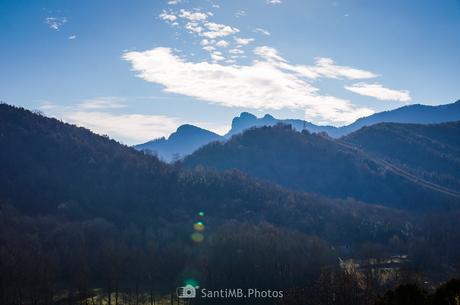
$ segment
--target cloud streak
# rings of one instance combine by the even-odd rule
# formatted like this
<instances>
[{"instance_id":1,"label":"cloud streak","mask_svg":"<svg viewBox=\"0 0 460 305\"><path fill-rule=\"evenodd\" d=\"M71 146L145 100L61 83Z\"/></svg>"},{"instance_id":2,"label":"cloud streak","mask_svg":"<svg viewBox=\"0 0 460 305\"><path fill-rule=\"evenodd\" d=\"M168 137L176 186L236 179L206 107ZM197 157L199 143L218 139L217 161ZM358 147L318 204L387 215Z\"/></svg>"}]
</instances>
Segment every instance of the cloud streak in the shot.
<instances>
[{"instance_id":1,"label":"cloud streak","mask_svg":"<svg viewBox=\"0 0 460 305\"><path fill-rule=\"evenodd\" d=\"M348 86L343 87L347 90L351 91L360 95L366 96L373 97L380 100L386 100L404 102L410 102L411 100L410 92L406 90L395 90L384 87L380 84L375 83L371 84L361 82Z\"/></svg>"},{"instance_id":2,"label":"cloud streak","mask_svg":"<svg viewBox=\"0 0 460 305\"><path fill-rule=\"evenodd\" d=\"M254 32L261 34L265 36L270 36L271 34L268 30L261 28L256 28L255 30L254 28Z\"/></svg>"}]
</instances>

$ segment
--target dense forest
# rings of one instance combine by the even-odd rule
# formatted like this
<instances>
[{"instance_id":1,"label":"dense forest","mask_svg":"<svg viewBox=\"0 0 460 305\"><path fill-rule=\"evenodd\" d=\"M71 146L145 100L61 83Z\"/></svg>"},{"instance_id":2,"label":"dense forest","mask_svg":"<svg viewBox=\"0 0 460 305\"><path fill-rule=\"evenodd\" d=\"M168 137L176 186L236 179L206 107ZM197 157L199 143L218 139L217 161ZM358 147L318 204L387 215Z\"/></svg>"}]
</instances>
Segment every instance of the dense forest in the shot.
<instances>
[{"instance_id":1,"label":"dense forest","mask_svg":"<svg viewBox=\"0 0 460 305\"><path fill-rule=\"evenodd\" d=\"M399 296L411 293L409 298L422 298L428 304L448 304L458 291L455 281L436 289L443 281L460 276L460 234L457 221L460 214L449 200L412 185L388 173L379 176L371 163L320 135L294 132L287 127L259 128L234 137L229 143L244 139L250 142L252 133L262 132L260 140L274 139L273 131L281 134L278 146L286 148L284 158L290 159L289 146L302 136L302 144L311 148L312 154L319 150L326 156L342 158L355 175L388 183L394 179L402 184L401 192L408 188L424 196L408 205L429 204L428 199L441 203L434 213L412 212L409 208L402 210L364 202L363 198L348 194L334 199L321 195L283 188L271 182L257 179L239 170L218 171L200 166L186 167L181 161L170 166L153 157L86 130L19 108L0 103L0 304L186 304L174 296L176 287L191 283L208 288L250 288L283 290L286 296L281 299L221 300L194 299L194 304L357 304L397 304ZM279 150L265 154L281 154Z\"/></svg>"},{"instance_id":2,"label":"dense forest","mask_svg":"<svg viewBox=\"0 0 460 305\"><path fill-rule=\"evenodd\" d=\"M449 188L460 190L460 121L428 125L412 124L400 124L392 123L378 124L363 128L343 138L343 140L393 162L412 172L418 176Z\"/></svg>"}]
</instances>

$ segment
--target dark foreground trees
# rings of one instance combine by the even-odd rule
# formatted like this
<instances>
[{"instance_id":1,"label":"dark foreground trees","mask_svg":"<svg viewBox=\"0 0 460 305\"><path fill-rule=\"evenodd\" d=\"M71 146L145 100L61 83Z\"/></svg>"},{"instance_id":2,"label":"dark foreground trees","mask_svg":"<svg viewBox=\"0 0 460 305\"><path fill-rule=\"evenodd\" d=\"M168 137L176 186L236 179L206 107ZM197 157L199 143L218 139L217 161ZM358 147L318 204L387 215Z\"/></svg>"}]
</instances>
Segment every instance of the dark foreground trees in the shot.
<instances>
[{"instance_id":1,"label":"dark foreground trees","mask_svg":"<svg viewBox=\"0 0 460 305\"><path fill-rule=\"evenodd\" d=\"M455 305L460 304L460 279L453 279L438 287L435 291L430 294L415 284L401 285L394 290L388 291L383 297L379 299L376 305Z\"/></svg>"}]
</instances>

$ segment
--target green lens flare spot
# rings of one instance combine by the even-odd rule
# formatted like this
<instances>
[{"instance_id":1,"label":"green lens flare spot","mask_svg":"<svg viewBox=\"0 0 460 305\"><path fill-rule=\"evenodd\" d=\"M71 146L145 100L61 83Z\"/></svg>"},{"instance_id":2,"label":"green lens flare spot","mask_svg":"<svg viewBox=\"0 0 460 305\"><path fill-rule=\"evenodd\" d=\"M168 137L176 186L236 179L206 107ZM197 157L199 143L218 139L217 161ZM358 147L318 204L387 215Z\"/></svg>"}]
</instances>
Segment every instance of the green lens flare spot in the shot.
<instances>
[{"instance_id":1,"label":"green lens flare spot","mask_svg":"<svg viewBox=\"0 0 460 305\"><path fill-rule=\"evenodd\" d=\"M193 227L196 231L200 232L204 231L205 227L203 223L204 222L198 221L200 222L196 222L193 226Z\"/></svg>"},{"instance_id":2,"label":"green lens flare spot","mask_svg":"<svg viewBox=\"0 0 460 305\"><path fill-rule=\"evenodd\" d=\"M204 235L198 232L194 232L191 236L192 241L196 243L200 243L203 242L204 238Z\"/></svg>"},{"instance_id":3,"label":"green lens flare spot","mask_svg":"<svg viewBox=\"0 0 460 305\"><path fill-rule=\"evenodd\" d=\"M203 215L205 215L203 211L199 211L201 212L198 212L198 216L203 217L205 216Z\"/></svg>"},{"instance_id":4,"label":"green lens flare spot","mask_svg":"<svg viewBox=\"0 0 460 305\"><path fill-rule=\"evenodd\" d=\"M190 278L189 279L185 279L184 284L184 286L188 286L197 287L199 286L199 282L197 280Z\"/></svg>"}]
</instances>

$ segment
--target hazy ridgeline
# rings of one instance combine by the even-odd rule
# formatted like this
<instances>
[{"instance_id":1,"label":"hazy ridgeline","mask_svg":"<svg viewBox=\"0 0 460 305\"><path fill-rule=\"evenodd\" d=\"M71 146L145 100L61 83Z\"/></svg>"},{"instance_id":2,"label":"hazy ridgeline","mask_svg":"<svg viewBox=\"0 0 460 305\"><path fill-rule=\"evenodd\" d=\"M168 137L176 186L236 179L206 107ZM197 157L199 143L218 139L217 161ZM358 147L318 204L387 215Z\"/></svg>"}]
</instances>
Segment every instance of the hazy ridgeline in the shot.
<instances>
[{"instance_id":1,"label":"hazy ridgeline","mask_svg":"<svg viewBox=\"0 0 460 305\"><path fill-rule=\"evenodd\" d=\"M219 169L232 169L225 172L206 169L202 162L188 163L214 148L217 144L210 144L183 162L171 165L83 129L6 105L0 105L0 304L168 304L176 287L192 281L206 288L257 288L286 291L283 299L213 300L194 299L193 303L226 304L395 304L449 304L458 292L458 282L452 282L435 293L434 288L450 278L460 276L460 233L456 200L390 173L381 173L378 164L322 136L296 132L281 126L251 130L232 139L220 149L225 158L210 157L216 164L233 156L249 167L241 168L232 164ZM392 162L443 187L456 190L458 173L448 170L457 165L457 146L449 144L450 153L437 159L436 146L430 146L428 155L423 155L423 141L407 145L421 151L415 165L406 163L394 150L387 153ZM303 167L303 176L288 163L296 161L287 149L293 145L309 151L318 160L329 160L331 168L342 163L344 171L352 170L354 177L361 177L356 189L342 190L343 182L328 179L338 175L330 169L319 172L313 177L329 184L331 194L318 188L310 190L322 195L299 192L311 184L288 185L305 179L307 174L326 163ZM359 185L370 181L382 192L382 201L359 202L351 197L364 201L376 193L359 193ZM366 138L357 135L344 140L380 156L383 152L367 145ZM441 162L445 159L451 164L439 175L433 174L427 161ZM411 202L398 201L398 193L390 194L392 186L403 185L401 195ZM264 144L276 147L278 138L283 139L282 150L266 152ZM405 282L419 286L403 286L393 292L386 292ZM279 187L271 182L283 184L291 189ZM267 172L266 159L273 165ZM256 180L247 174L271 181ZM185 304L174 298L173 303Z\"/></svg>"}]
</instances>

